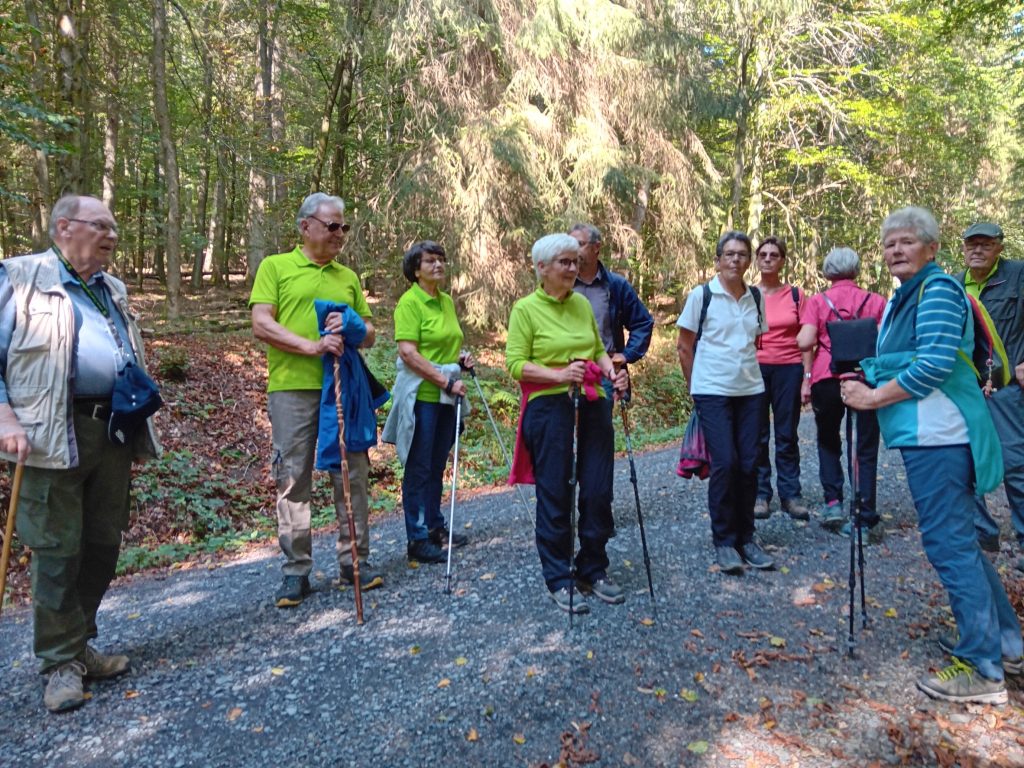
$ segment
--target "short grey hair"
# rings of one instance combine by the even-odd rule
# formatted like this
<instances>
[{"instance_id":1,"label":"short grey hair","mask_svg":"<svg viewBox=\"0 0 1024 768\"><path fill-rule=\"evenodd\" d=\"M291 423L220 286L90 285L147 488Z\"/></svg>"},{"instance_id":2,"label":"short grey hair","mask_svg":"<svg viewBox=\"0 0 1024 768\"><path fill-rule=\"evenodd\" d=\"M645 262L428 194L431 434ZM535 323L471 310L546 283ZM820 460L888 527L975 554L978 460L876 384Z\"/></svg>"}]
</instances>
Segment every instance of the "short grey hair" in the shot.
<instances>
[{"instance_id":1,"label":"short grey hair","mask_svg":"<svg viewBox=\"0 0 1024 768\"><path fill-rule=\"evenodd\" d=\"M296 225L301 234L301 225L302 221L314 215L321 206L328 205L332 206L342 213L344 213L345 207L345 203L340 197L328 195L321 192L315 192L306 197L303 201L299 209L296 220Z\"/></svg>"},{"instance_id":2,"label":"short grey hair","mask_svg":"<svg viewBox=\"0 0 1024 768\"><path fill-rule=\"evenodd\" d=\"M60 218L69 219L76 217L81 206L81 196L76 194L69 194L61 197L53 206L50 217L48 231L51 238L57 236L57 223Z\"/></svg>"},{"instance_id":3,"label":"short grey hair","mask_svg":"<svg viewBox=\"0 0 1024 768\"><path fill-rule=\"evenodd\" d=\"M829 251L823 262L822 269L824 276L829 280L852 279L859 275L860 261L858 254L850 247L835 247Z\"/></svg>"},{"instance_id":4,"label":"short grey hair","mask_svg":"<svg viewBox=\"0 0 1024 768\"><path fill-rule=\"evenodd\" d=\"M534 243L531 250L533 264L538 277L540 276L539 266L548 264L562 253L569 251L575 254L579 254L579 243L575 238L563 233L555 233L543 236Z\"/></svg>"},{"instance_id":5,"label":"short grey hair","mask_svg":"<svg viewBox=\"0 0 1024 768\"><path fill-rule=\"evenodd\" d=\"M913 230L915 234L922 243L927 244L939 242L939 226L931 212L923 208L910 206L892 212L884 220L881 229L881 238L883 242L892 231L907 229Z\"/></svg>"},{"instance_id":6,"label":"short grey hair","mask_svg":"<svg viewBox=\"0 0 1024 768\"><path fill-rule=\"evenodd\" d=\"M600 230L593 225L588 223L575 223L569 230L568 234L571 235L577 231L581 231L586 233L588 239L588 243L602 243L602 238Z\"/></svg>"}]
</instances>

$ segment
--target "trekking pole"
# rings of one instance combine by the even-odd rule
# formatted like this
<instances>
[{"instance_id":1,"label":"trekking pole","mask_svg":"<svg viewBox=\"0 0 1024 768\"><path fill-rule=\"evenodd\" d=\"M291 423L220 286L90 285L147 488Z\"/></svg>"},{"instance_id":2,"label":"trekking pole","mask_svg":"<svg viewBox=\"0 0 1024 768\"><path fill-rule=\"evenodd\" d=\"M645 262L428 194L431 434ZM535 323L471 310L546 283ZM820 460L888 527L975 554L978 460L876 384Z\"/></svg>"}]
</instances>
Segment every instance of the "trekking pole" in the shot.
<instances>
[{"instance_id":1,"label":"trekking pole","mask_svg":"<svg viewBox=\"0 0 1024 768\"><path fill-rule=\"evenodd\" d=\"M850 518L851 522L848 585L849 591L848 646L848 654L850 658L854 658L854 649L856 645L854 634L855 594L857 577L855 567L855 555L856 539L858 532L853 529L856 525L856 491L852 491L850 501ZM846 433L848 468L852 490L856 487L853 478L853 420L855 416L853 409L846 406Z\"/></svg>"},{"instance_id":2,"label":"trekking pole","mask_svg":"<svg viewBox=\"0 0 1024 768\"><path fill-rule=\"evenodd\" d=\"M451 567L454 530L454 517L456 497L459 451L460 429L462 401L462 395L457 395L455 399L455 435L451 493L450 512L450 517L448 526L449 532L445 593L451 595Z\"/></svg>"},{"instance_id":3,"label":"trekking pole","mask_svg":"<svg viewBox=\"0 0 1024 768\"><path fill-rule=\"evenodd\" d=\"M6 525L6 529L0 559L0 612L2 612L3 600L5 594L8 568L12 545L19 496L25 466L23 461L19 461L16 466L12 485L11 496Z\"/></svg>"},{"instance_id":4,"label":"trekking pole","mask_svg":"<svg viewBox=\"0 0 1024 768\"><path fill-rule=\"evenodd\" d=\"M866 610L866 595L863 529L862 523L863 519L863 501L859 484L859 457L856 449L859 438L859 414L855 414L854 432L853 468L851 483L853 491L855 506L855 525L857 532L857 541L862 625L862 629L866 629L868 624L868 618Z\"/></svg>"},{"instance_id":5,"label":"trekking pole","mask_svg":"<svg viewBox=\"0 0 1024 768\"><path fill-rule=\"evenodd\" d=\"M358 549L354 516L352 507L346 444L344 438L345 426L340 365L340 356L334 355L333 367L335 400L339 428L339 442L343 491L349 532L353 573L353 581L357 622L360 626L364 623L359 566Z\"/></svg>"},{"instance_id":6,"label":"trekking pole","mask_svg":"<svg viewBox=\"0 0 1024 768\"><path fill-rule=\"evenodd\" d=\"M571 392L574 416L574 428L573 432L571 476L569 482L571 490L570 509L570 573L569 596L569 614L570 630L573 626L574 602L576 575L575 550L576 534L576 494L578 463L579 407L580 390L578 384L573 384Z\"/></svg>"},{"instance_id":7,"label":"trekking pole","mask_svg":"<svg viewBox=\"0 0 1024 768\"><path fill-rule=\"evenodd\" d=\"M512 462L488 403L473 367L467 369L475 384L479 396L494 432L505 461L510 473L512 472ZM522 489L521 485L515 484L520 497L529 518L530 512L530 508L529 503Z\"/></svg>"},{"instance_id":8,"label":"trekking pole","mask_svg":"<svg viewBox=\"0 0 1024 768\"><path fill-rule=\"evenodd\" d=\"M654 593L650 559L640 501L640 497L638 489L638 481L632 447L628 418L628 409L627 398L623 398L620 402L620 412L622 420L625 440L630 469L630 480L633 488L639 526L652 610L655 618L657 617L657 611Z\"/></svg>"}]
</instances>

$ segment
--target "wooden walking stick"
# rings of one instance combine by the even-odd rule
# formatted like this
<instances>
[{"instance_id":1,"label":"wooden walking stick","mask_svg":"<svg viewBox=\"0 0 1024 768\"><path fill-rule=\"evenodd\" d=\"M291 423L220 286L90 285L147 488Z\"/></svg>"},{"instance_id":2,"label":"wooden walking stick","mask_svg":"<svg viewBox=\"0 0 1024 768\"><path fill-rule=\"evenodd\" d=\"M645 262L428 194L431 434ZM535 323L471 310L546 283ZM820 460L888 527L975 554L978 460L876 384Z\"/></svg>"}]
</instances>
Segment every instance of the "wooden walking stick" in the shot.
<instances>
[{"instance_id":1,"label":"wooden walking stick","mask_svg":"<svg viewBox=\"0 0 1024 768\"><path fill-rule=\"evenodd\" d=\"M354 515L352 508L346 445L344 437L345 427L340 366L340 357L335 354L333 364L335 400L339 426L339 443L341 462L341 470L344 500L347 514L347 520L350 538L353 575L353 582L358 625L363 625L363 613L357 539Z\"/></svg>"},{"instance_id":2,"label":"wooden walking stick","mask_svg":"<svg viewBox=\"0 0 1024 768\"><path fill-rule=\"evenodd\" d=\"M7 519L5 535L0 556L0 612L2 612L3 600L5 594L8 568L15 525L18 502L24 469L24 462L17 462L12 485L11 496Z\"/></svg>"}]
</instances>

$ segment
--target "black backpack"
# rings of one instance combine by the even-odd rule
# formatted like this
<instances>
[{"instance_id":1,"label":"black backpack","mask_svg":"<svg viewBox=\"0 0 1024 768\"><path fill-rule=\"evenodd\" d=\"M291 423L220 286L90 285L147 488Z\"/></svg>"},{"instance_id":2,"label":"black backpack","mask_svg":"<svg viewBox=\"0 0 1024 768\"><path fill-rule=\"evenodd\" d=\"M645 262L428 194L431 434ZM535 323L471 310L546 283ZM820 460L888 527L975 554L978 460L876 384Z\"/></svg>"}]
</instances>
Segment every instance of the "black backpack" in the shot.
<instances>
[{"instance_id":1,"label":"black backpack","mask_svg":"<svg viewBox=\"0 0 1024 768\"><path fill-rule=\"evenodd\" d=\"M829 339L829 345L826 349L831 355L830 371L835 375L852 373L860 370L860 361L875 354L877 338L877 322L872 318L861 319L860 315L871 295L867 296L852 316L844 317L825 292L822 296L832 313L836 316L836 320L827 322L826 328Z\"/></svg>"}]
</instances>

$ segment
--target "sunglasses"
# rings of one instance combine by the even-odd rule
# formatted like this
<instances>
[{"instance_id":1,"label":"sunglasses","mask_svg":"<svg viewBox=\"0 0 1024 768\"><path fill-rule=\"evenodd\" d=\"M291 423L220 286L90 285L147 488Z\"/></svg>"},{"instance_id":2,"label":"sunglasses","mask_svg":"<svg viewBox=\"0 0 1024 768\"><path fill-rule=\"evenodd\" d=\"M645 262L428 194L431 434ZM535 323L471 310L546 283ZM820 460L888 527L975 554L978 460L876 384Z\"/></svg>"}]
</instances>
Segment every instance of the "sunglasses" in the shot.
<instances>
[{"instance_id":1,"label":"sunglasses","mask_svg":"<svg viewBox=\"0 0 1024 768\"><path fill-rule=\"evenodd\" d=\"M343 232L347 233L350 229L350 225L346 223L344 224L336 222L327 222L322 220L315 216L311 215L307 217L315 220L322 224L329 232L333 233L338 231L339 229Z\"/></svg>"}]
</instances>

